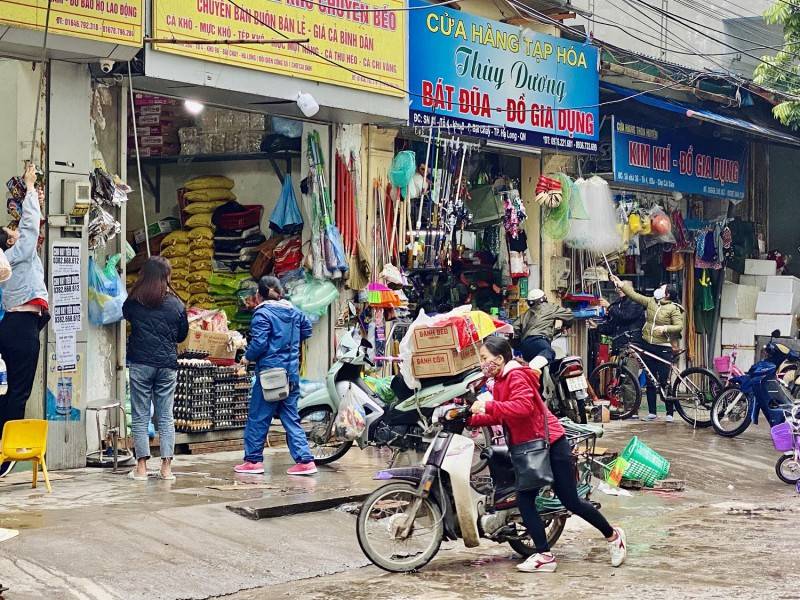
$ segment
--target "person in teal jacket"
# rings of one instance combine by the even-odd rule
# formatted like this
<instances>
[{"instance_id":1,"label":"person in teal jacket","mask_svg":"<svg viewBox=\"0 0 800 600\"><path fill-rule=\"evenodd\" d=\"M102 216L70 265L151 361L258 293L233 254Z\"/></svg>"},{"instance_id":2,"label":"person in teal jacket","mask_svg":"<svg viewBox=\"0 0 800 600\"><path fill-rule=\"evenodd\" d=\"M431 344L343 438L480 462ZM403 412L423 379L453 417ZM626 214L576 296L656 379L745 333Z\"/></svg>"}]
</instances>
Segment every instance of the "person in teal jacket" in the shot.
<instances>
[{"instance_id":1,"label":"person in teal jacket","mask_svg":"<svg viewBox=\"0 0 800 600\"><path fill-rule=\"evenodd\" d=\"M256 308L251 323L251 339L245 355L245 361L256 364L256 377L252 390L248 417L244 437L244 463L236 466L235 472L245 474L259 474L264 472L263 461L263 451L270 423L277 413L285 430L290 453L296 464L286 472L291 475L311 475L317 472L305 433L301 426L298 410L300 371L300 348L303 341L312 335L312 327L308 318L284 298L284 291L279 279L266 275L259 282L258 299L260 303ZM289 397L284 400L275 402L265 402L258 374L262 371L271 368L286 368L290 389Z\"/></svg>"}]
</instances>

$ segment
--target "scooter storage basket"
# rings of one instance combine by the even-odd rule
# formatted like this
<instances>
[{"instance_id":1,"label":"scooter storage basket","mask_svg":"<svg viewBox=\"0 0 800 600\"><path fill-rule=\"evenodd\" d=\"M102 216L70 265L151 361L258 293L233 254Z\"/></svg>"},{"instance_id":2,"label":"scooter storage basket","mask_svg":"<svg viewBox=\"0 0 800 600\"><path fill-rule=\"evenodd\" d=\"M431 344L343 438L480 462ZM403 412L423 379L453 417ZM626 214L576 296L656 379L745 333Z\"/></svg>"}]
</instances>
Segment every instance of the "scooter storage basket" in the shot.
<instances>
[{"instance_id":1,"label":"scooter storage basket","mask_svg":"<svg viewBox=\"0 0 800 600\"><path fill-rule=\"evenodd\" d=\"M775 449L780 452L786 452L793 449L793 435L791 426L788 422L784 422L771 427L771 435Z\"/></svg>"},{"instance_id":2,"label":"scooter storage basket","mask_svg":"<svg viewBox=\"0 0 800 600\"><path fill-rule=\"evenodd\" d=\"M669 472L670 462L649 447L635 435L619 456L627 462L628 466L625 471L623 477L627 479L641 480L646 486L651 487L656 481L665 479Z\"/></svg>"}]
</instances>

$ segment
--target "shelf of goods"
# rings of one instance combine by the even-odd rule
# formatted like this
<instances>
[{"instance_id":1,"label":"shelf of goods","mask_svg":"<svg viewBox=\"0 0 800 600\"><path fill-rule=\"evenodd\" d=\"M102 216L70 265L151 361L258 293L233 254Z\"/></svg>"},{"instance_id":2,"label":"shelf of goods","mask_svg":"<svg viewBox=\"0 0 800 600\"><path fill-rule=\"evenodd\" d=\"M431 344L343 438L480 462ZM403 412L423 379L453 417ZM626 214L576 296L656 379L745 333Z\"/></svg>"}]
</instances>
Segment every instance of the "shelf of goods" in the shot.
<instances>
[{"instance_id":1,"label":"shelf of goods","mask_svg":"<svg viewBox=\"0 0 800 600\"><path fill-rule=\"evenodd\" d=\"M239 366L219 366L206 359L188 358L180 358L179 362L174 407L175 429L179 432L192 434L244 428L247 418L250 390L250 377L244 368Z\"/></svg>"}]
</instances>

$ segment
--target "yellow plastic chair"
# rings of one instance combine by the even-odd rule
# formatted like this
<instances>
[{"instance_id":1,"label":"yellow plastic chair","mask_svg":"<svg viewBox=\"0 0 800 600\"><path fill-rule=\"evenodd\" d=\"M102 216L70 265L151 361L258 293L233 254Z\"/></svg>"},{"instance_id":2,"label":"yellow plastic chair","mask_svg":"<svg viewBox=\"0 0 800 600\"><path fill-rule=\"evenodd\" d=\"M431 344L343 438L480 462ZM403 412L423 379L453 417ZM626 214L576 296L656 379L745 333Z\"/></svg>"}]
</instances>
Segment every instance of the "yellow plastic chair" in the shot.
<instances>
[{"instance_id":1,"label":"yellow plastic chair","mask_svg":"<svg viewBox=\"0 0 800 600\"><path fill-rule=\"evenodd\" d=\"M7 461L31 461L33 465L33 472L32 489L37 487L39 466L41 466L48 492L52 492L45 460L46 446L48 427L48 422L44 420L29 419L9 421L4 425L0 450L0 463Z\"/></svg>"}]
</instances>

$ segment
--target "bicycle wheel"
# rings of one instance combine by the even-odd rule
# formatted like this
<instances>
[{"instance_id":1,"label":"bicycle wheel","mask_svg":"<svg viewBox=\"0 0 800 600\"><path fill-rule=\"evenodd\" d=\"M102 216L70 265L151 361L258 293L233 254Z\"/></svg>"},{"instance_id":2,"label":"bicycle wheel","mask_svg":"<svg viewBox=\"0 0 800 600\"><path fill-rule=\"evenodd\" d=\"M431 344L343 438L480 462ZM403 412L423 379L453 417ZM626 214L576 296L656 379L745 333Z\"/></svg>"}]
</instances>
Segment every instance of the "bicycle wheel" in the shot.
<instances>
[{"instance_id":1,"label":"bicycle wheel","mask_svg":"<svg viewBox=\"0 0 800 600\"><path fill-rule=\"evenodd\" d=\"M721 381L713 372L707 369L695 367L687 369L680 373L673 386L670 400L674 401L676 411L688 424L698 428L706 428L712 425L711 411L714 400L723 388Z\"/></svg>"},{"instance_id":2,"label":"bicycle wheel","mask_svg":"<svg viewBox=\"0 0 800 600\"><path fill-rule=\"evenodd\" d=\"M629 418L637 414L641 403L641 388L637 377L626 367L618 363L604 363L595 368L589 379L589 384L598 400L609 402L610 415L612 419L624 419Z\"/></svg>"},{"instance_id":3,"label":"bicycle wheel","mask_svg":"<svg viewBox=\"0 0 800 600\"><path fill-rule=\"evenodd\" d=\"M778 459L775 467L776 473L780 480L791 485L797 485L800 481L800 463L795 457L793 452L788 454L785 454Z\"/></svg>"},{"instance_id":4,"label":"bicycle wheel","mask_svg":"<svg viewBox=\"0 0 800 600\"><path fill-rule=\"evenodd\" d=\"M736 437L745 431L750 424L750 401L745 393L737 386L727 386L715 399L712 406L712 424L716 433L724 437Z\"/></svg>"}]
</instances>

